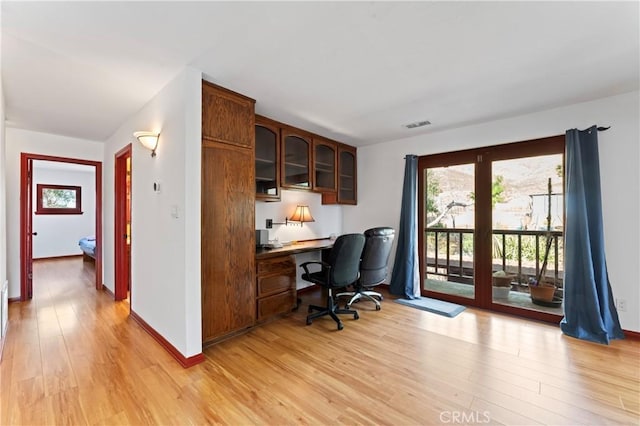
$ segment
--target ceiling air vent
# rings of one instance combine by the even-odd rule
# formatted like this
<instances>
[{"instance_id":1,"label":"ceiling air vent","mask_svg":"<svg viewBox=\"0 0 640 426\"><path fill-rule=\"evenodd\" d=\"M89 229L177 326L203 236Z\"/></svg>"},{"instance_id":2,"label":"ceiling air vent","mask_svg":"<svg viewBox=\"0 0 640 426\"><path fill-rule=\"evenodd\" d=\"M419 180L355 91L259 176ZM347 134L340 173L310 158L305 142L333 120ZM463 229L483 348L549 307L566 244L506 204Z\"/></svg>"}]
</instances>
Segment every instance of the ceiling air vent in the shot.
<instances>
[{"instance_id":1,"label":"ceiling air vent","mask_svg":"<svg viewBox=\"0 0 640 426\"><path fill-rule=\"evenodd\" d=\"M432 124L431 123L431 122L427 120L423 120L425 121L421 121L410 123L403 126L409 129L411 129L420 127L428 125Z\"/></svg>"}]
</instances>

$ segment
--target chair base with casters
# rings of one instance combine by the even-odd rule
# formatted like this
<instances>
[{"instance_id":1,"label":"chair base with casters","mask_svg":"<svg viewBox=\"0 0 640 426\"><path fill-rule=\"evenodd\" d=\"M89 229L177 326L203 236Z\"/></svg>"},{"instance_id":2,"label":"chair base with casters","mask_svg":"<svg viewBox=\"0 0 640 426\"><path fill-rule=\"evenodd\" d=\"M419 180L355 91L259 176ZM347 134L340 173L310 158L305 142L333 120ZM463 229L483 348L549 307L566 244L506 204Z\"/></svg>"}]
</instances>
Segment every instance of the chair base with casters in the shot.
<instances>
[{"instance_id":1,"label":"chair base with casters","mask_svg":"<svg viewBox=\"0 0 640 426\"><path fill-rule=\"evenodd\" d=\"M305 271L302 275L303 280L322 286L327 291L326 306L309 305L309 314L306 319L306 324L310 325L314 319L327 315L331 317L337 324L338 330L343 330L343 325L337 314L351 314L356 321L359 317L357 310L341 309L335 302L333 290L342 290L359 279L359 267L361 255L366 240L363 234L344 234L337 238L325 261L317 261L305 262L299 266ZM320 271L313 272L309 270L310 265L320 266ZM314 313L311 311L319 311Z\"/></svg>"},{"instance_id":2,"label":"chair base with casters","mask_svg":"<svg viewBox=\"0 0 640 426\"><path fill-rule=\"evenodd\" d=\"M392 228L386 227L370 228L364 232L366 240L361 259L359 268L360 274L358 280L351 284L353 291L340 293L335 297L349 296L351 298L344 308L349 309L353 303L363 299L374 302L376 310L380 310L381 306L380 302L383 298L381 294L372 290L375 286L383 283L386 278L388 269L388 262L395 232Z\"/></svg>"},{"instance_id":3,"label":"chair base with casters","mask_svg":"<svg viewBox=\"0 0 640 426\"><path fill-rule=\"evenodd\" d=\"M337 329L342 330L344 326L337 314L351 314L355 320L359 319L358 311L347 309L342 309L336 304L332 293L332 289L328 289L327 306L323 306L309 305L308 312L318 311L307 316L306 323L308 325L312 324L313 319L328 315L337 323Z\"/></svg>"},{"instance_id":4,"label":"chair base with casters","mask_svg":"<svg viewBox=\"0 0 640 426\"><path fill-rule=\"evenodd\" d=\"M358 302L363 299L365 299L374 302L376 310L380 310L381 306L380 302L383 298L382 294L374 291L366 290L360 290L352 292L343 292L336 295L336 298L351 296L351 298L346 304L344 309L349 309L353 303Z\"/></svg>"}]
</instances>

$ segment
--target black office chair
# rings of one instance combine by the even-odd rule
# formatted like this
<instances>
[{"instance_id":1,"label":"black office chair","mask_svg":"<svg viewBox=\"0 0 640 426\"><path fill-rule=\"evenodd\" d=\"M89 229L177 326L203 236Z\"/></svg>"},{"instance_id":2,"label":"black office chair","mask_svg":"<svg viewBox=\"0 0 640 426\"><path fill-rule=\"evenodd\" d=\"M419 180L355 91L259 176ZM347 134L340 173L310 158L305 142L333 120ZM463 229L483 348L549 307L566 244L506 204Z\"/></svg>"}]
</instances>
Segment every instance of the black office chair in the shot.
<instances>
[{"instance_id":1,"label":"black office chair","mask_svg":"<svg viewBox=\"0 0 640 426\"><path fill-rule=\"evenodd\" d=\"M312 320L328 314L337 324L338 330L342 330L344 326L336 314L352 314L356 321L359 317L356 310L340 309L334 300L333 289L345 287L358 280L360 260L365 242L364 234L345 234L337 238L329 254L326 262L306 262L300 265L306 272L301 276L305 280L317 284L327 289L327 306L321 306L309 305L309 314L314 310L320 311L307 316L306 324L310 325ZM308 267L312 264L320 264L323 270L316 272L310 272Z\"/></svg>"},{"instance_id":2,"label":"black office chair","mask_svg":"<svg viewBox=\"0 0 640 426\"><path fill-rule=\"evenodd\" d=\"M393 228L385 227L370 228L364 232L366 240L360 266L360 276L357 282L353 283L354 292L347 292L336 294L337 298L344 296L352 296L345 308L349 309L353 303L365 298L374 302L376 311L381 309L380 301L384 298L381 294L371 290L375 286L384 282L386 278L388 270L388 262L395 233Z\"/></svg>"}]
</instances>

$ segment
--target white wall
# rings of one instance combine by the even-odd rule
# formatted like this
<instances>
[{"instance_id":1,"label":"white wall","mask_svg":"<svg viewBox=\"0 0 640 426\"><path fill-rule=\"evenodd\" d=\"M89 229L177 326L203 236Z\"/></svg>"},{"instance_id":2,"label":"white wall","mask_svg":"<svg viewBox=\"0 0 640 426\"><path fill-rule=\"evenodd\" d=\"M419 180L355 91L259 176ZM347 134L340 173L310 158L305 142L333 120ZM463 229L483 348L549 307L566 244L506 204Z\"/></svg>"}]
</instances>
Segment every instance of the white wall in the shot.
<instances>
[{"instance_id":1,"label":"white wall","mask_svg":"<svg viewBox=\"0 0 640 426\"><path fill-rule=\"evenodd\" d=\"M36 184L72 185L81 187L81 205L83 214L58 215L35 214L34 208L33 221L33 231L38 233L33 238L33 259L83 254L77 242L80 238L95 234L95 210L96 206L95 187L95 167L87 166L87 171L62 170L42 168L42 161L34 161L33 176L33 206L37 205L37 197Z\"/></svg>"},{"instance_id":2,"label":"white wall","mask_svg":"<svg viewBox=\"0 0 640 426\"><path fill-rule=\"evenodd\" d=\"M2 82L2 78L0 74L0 339L3 338L8 322L8 287L4 287L7 279L7 266L6 213L6 158L5 149L6 145L5 126L4 100Z\"/></svg>"},{"instance_id":3,"label":"white wall","mask_svg":"<svg viewBox=\"0 0 640 426\"><path fill-rule=\"evenodd\" d=\"M0 76L0 207L0 286L2 286L7 278L6 225L7 225L6 216L6 151L5 119L3 90Z\"/></svg>"},{"instance_id":4,"label":"white wall","mask_svg":"<svg viewBox=\"0 0 640 426\"><path fill-rule=\"evenodd\" d=\"M20 223L20 153L29 153L95 161L102 161L104 145L99 142L8 127L6 131L6 192L7 202L6 206L7 214L7 256L8 260L7 273L9 280L9 297L20 297L20 241L19 237Z\"/></svg>"},{"instance_id":5,"label":"white wall","mask_svg":"<svg viewBox=\"0 0 640 426\"><path fill-rule=\"evenodd\" d=\"M139 111L131 117L105 142L104 182L114 182L114 155L128 144L132 142L132 172L131 309L186 357L202 353L200 293L200 207L201 93L201 72L186 68ZM111 187L104 192L104 256L105 286L114 290L114 193ZM156 157L134 140L133 131L161 131ZM153 191L153 182L160 182L160 194ZM173 218L170 211L177 208L178 218Z\"/></svg>"},{"instance_id":6,"label":"white wall","mask_svg":"<svg viewBox=\"0 0 640 426\"><path fill-rule=\"evenodd\" d=\"M256 201L255 214L255 223L256 229L265 229L265 222L268 217L275 222L284 223L286 217L290 217L298 204L303 205L308 205L315 222L306 223L301 227L297 225L275 225L269 230L269 239L277 239L282 242L326 238L333 234L340 235L342 230L342 215L343 207L348 210L349 206L332 205L321 205L321 194L313 193L306 191L282 190L281 202L272 202Z\"/></svg>"},{"instance_id":7,"label":"white wall","mask_svg":"<svg viewBox=\"0 0 640 426\"><path fill-rule=\"evenodd\" d=\"M286 217L290 217L294 212L296 205L308 205L315 222L306 223L301 227L295 224L287 225L275 225L269 230L269 239L277 239L281 242L326 238L333 234L337 236L342 233L342 220L343 210L353 209L355 206L327 205L321 205L321 195L305 191L287 190L282 190L281 202L272 202L256 201L255 213L256 229L265 229L265 222L268 217L275 222L284 222ZM296 255L296 261L298 265L307 261L320 260L320 253L305 253ZM297 267L297 289L311 285L301 278L303 270Z\"/></svg>"},{"instance_id":8,"label":"white wall","mask_svg":"<svg viewBox=\"0 0 640 426\"><path fill-rule=\"evenodd\" d=\"M640 331L640 292L638 284L640 249L640 195L638 189L640 181L639 166L640 116L639 91L507 119L358 148L358 190L359 202L356 209L344 210L344 232L357 232L375 226L389 225L398 229L404 168L404 154L424 155L526 140L562 134L570 128L586 129L592 125L612 126L610 130L599 133L601 176L605 241L609 276L615 298L627 299L628 307L626 312L619 312L622 327L627 330Z\"/></svg>"}]
</instances>

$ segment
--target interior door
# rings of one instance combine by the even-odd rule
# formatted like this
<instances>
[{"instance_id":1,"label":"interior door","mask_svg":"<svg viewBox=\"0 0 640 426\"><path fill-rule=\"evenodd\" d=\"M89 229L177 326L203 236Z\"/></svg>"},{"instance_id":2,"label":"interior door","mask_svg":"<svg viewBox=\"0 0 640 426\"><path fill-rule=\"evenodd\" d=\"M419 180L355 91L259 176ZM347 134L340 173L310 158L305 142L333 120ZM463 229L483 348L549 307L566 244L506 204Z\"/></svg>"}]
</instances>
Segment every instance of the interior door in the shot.
<instances>
[{"instance_id":1,"label":"interior door","mask_svg":"<svg viewBox=\"0 0 640 426\"><path fill-rule=\"evenodd\" d=\"M115 222L114 226L115 232L115 300L121 300L126 299L129 295L130 287L130 272L131 216L130 210L131 208L131 146L130 144L115 155Z\"/></svg>"},{"instance_id":2,"label":"interior door","mask_svg":"<svg viewBox=\"0 0 640 426\"><path fill-rule=\"evenodd\" d=\"M25 278L25 289L24 296L27 300L33 298L33 236L38 235L33 230L33 187L32 180L33 160L28 158L27 163L26 190L24 195L26 212L25 217L26 228L25 233L25 238L26 242L24 258L26 275Z\"/></svg>"}]
</instances>

